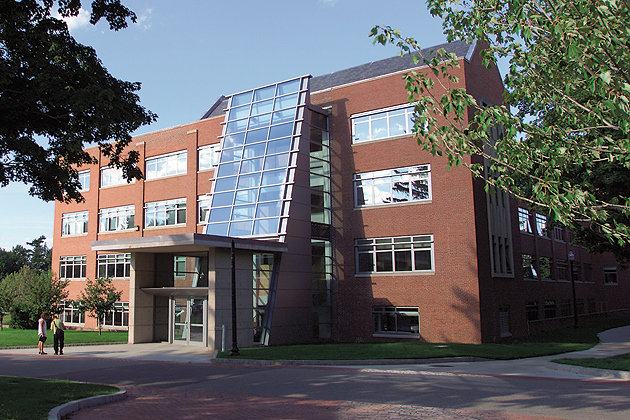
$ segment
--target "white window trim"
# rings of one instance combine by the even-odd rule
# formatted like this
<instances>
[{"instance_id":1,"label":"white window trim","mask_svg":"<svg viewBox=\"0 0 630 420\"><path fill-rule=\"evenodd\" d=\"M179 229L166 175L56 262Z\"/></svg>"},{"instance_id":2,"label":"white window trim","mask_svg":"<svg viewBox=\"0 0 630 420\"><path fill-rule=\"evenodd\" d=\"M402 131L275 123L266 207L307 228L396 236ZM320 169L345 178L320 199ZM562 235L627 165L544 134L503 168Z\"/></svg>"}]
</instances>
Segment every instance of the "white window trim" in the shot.
<instances>
[{"instance_id":1,"label":"white window trim","mask_svg":"<svg viewBox=\"0 0 630 420\"><path fill-rule=\"evenodd\" d=\"M117 207L101 209L99 212L99 233L106 233L126 231L135 229L135 205L126 205ZM119 219L116 224L116 229L102 229L103 225L104 216L108 219L114 218ZM128 224L126 228L119 228L123 226L120 221L121 217L127 219L131 216L134 217L134 223L130 225ZM108 222L105 226L109 226Z\"/></svg>"},{"instance_id":2,"label":"white window trim","mask_svg":"<svg viewBox=\"0 0 630 420\"><path fill-rule=\"evenodd\" d=\"M355 119L381 114L402 109L410 108L412 112L411 113L413 116L415 104L404 103L406 104L402 104L355 114L350 116L351 127L352 145L386 140L403 137L407 137L413 135L413 126L407 127L408 131L407 133L392 135L387 135L383 137L366 139L364 140L356 140L355 127ZM389 128L389 121L388 126Z\"/></svg>"},{"instance_id":3,"label":"white window trim","mask_svg":"<svg viewBox=\"0 0 630 420\"><path fill-rule=\"evenodd\" d=\"M78 178L81 185L81 189L78 190L82 192L89 191L90 187L91 178L90 177L90 170L85 170L83 171L79 171L78 174ZM85 184L80 181L82 176L86 176L87 174L87 185L85 189L83 185Z\"/></svg>"},{"instance_id":4,"label":"white window trim","mask_svg":"<svg viewBox=\"0 0 630 420\"><path fill-rule=\"evenodd\" d=\"M222 148L220 143L216 143L210 145L200 146L197 151L198 155L197 170L200 171L206 171L215 169L219 165L220 153ZM201 168L201 160L199 157L202 151L206 151L208 150L212 157L211 162L211 166L206 168L207 167Z\"/></svg>"},{"instance_id":5,"label":"white window trim","mask_svg":"<svg viewBox=\"0 0 630 420\"><path fill-rule=\"evenodd\" d=\"M375 207L386 206L402 205L432 202L432 185L431 168L430 164L421 164L407 167L403 167L376 171L371 171L362 173L358 173L353 176L353 181L354 205L355 209ZM358 191L359 187L358 182L362 181L375 180L395 177L396 176L408 175L410 174L414 175L421 174L427 174L427 181L428 197L416 200L410 200L398 202L389 202L365 204L359 205L357 201L358 199ZM356 179L358 177L365 176L373 173L390 171L390 174L376 177ZM426 168L420 171L395 174L392 172L399 170L407 170L422 167ZM390 189L390 198L393 198L393 193Z\"/></svg>"},{"instance_id":6,"label":"white window trim","mask_svg":"<svg viewBox=\"0 0 630 420\"><path fill-rule=\"evenodd\" d=\"M74 255L72 256L60 256L59 263L59 278L62 279L74 280L81 279L85 279L87 275L87 255ZM68 268L72 268L72 272L75 266L79 266L81 271L83 275L78 277L74 277L62 276L62 272L61 267L63 263L66 268L63 274L67 274Z\"/></svg>"},{"instance_id":7,"label":"white window trim","mask_svg":"<svg viewBox=\"0 0 630 420\"><path fill-rule=\"evenodd\" d=\"M105 276L107 276L108 266L111 265L123 264L123 276L117 276L115 275L109 278L114 279L128 279L131 275L130 271L131 267L131 253L120 253L118 254L97 254L97 262L96 266L97 276L99 275L99 268L101 265L105 265ZM126 271L129 271L129 276L124 275ZM118 261L122 255L122 262ZM114 268L114 274L116 271Z\"/></svg>"},{"instance_id":8,"label":"white window trim","mask_svg":"<svg viewBox=\"0 0 630 420\"><path fill-rule=\"evenodd\" d=\"M64 233L65 229L64 229L70 222L77 223L77 219L81 216L81 221L80 225L85 227L84 223L89 223L89 211L82 211L80 212L68 213L62 214L62 227L61 236L63 237L82 236L87 235L88 227L86 227L84 231L77 233ZM85 216L85 220L83 220L82 216Z\"/></svg>"},{"instance_id":9,"label":"white window trim","mask_svg":"<svg viewBox=\"0 0 630 420\"><path fill-rule=\"evenodd\" d=\"M175 223L173 224L156 225L150 226L147 225L148 218L147 217L147 212L150 206L154 206L156 207L162 205L167 206L165 205L173 204L178 205L182 203L186 205L186 198L178 198L174 199L152 202L145 203L144 210L144 219L145 229L163 228L167 228L177 226L185 226L187 222L187 218L183 223L177 223L177 212L181 209L177 208L175 210ZM187 213L187 205L185 209Z\"/></svg>"},{"instance_id":10,"label":"white window trim","mask_svg":"<svg viewBox=\"0 0 630 420\"><path fill-rule=\"evenodd\" d=\"M127 182L127 181L124 177L122 168L108 167L101 167L100 170L100 188L108 188L131 184L135 183L135 179L132 179L131 182ZM117 172L116 182L108 185L103 185L103 175L106 171L109 172Z\"/></svg>"},{"instance_id":11,"label":"white window trim","mask_svg":"<svg viewBox=\"0 0 630 420\"><path fill-rule=\"evenodd\" d=\"M145 177L146 181L171 177L186 175L187 173L188 159L187 150L182 150L178 151L169 153L145 158ZM176 165L176 171L177 172L163 175L158 175L152 176L149 170L149 165L160 160L164 160L164 163L168 169L168 163L170 158L174 158ZM185 163L182 171L180 168L178 162L180 155L185 155L186 159L185 158L186 163Z\"/></svg>"},{"instance_id":12,"label":"white window trim","mask_svg":"<svg viewBox=\"0 0 630 420\"><path fill-rule=\"evenodd\" d=\"M418 235L391 237L371 238L364 238L356 239L354 248L355 254L355 272L356 276L388 275L388 276L397 275L408 275L435 274L435 260L434 237L431 233L425 235ZM397 244L412 244L412 247L408 248L412 253L412 270L404 271L395 271L395 246ZM388 245L392 245L391 251L392 255L392 271L377 271L377 259L376 257L378 245ZM429 250L431 259L431 270L415 270L414 263L415 258L414 253L417 250ZM367 254L367 252L359 252L359 247L371 246L373 250L368 253L372 255L373 271L360 271L359 266L359 254ZM416 237L429 237L430 241L414 242L412 239ZM430 244L430 247L423 247L413 248L413 244ZM392 239L390 243L377 244L377 240ZM358 244L359 240L371 240L373 244ZM395 242L395 239L400 239L402 238L409 238L410 242Z\"/></svg>"}]
</instances>

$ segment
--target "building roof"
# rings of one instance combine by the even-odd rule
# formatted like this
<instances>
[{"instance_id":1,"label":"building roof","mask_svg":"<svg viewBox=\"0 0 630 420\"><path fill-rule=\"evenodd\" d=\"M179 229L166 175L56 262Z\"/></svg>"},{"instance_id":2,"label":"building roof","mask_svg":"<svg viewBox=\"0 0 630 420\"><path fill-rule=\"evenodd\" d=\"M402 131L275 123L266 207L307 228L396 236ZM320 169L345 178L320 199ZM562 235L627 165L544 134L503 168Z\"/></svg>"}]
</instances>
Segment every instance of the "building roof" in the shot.
<instances>
[{"instance_id":1,"label":"building roof","mask_svg":"<svg viewBox=\"0 0 630 420\"><path fill-rule=\"evenodd\" d=\"M423 65L414 63L411 55L407 54L403 56L397 56L373 62L315 77L310 80L310 91L315 92L360 81L415 68ZM477 43L469 44L463 41L455 41L422 49L420 53L422 57L429 58L440 48L444 48L447 53L455 53L457 57L462 57L470 60ZM202 116L200 119L210 118L224 115L228 99L224 96L220 96L206 112Z\"/></svg>"},{"instance_id":2,"label":"building roof","mask_svg":"<svg viewBox=\"0 0 630 420\"><path fill-rule=\"evenodd\" d=\"M310 90L314 92L359 81L373 78L402 71L421 66L423 64L414 64L411 53L403 56L397 56L361 65L347 69L312 78L310 84ZM454 42L441 44L436 46L425 48L420 51L420 55L428 60L438 49L443 48L449 53L455 53L457 57L463 57L470 60L476 44L468 44L462 41L456 41Z\"/></svg>"}]
</instances>

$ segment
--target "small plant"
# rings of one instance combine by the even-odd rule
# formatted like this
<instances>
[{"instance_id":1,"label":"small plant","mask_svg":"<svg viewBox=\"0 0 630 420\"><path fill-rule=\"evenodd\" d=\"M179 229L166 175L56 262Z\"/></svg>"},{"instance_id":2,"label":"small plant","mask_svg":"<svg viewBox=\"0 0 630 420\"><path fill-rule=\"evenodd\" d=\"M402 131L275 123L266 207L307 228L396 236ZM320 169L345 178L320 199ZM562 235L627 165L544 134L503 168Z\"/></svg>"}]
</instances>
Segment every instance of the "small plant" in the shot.
<instances>
[{"instance_id":1,"label":"small plant","mask_svg":"<svg viewBox=\"0 0 630 420\"><path fill-rule=\"evenodd\" d=\"M99 277L94 280L87 279L85 290L81 292L80 299L76 302L79 309L82 313L86 312L97 319L97 327L100 336L102 329L102 322L106 313L115 309L115 303L121 298L122 292L117 290L113 285L111 278L105 277Z\"/></svg>"}]
</instances>

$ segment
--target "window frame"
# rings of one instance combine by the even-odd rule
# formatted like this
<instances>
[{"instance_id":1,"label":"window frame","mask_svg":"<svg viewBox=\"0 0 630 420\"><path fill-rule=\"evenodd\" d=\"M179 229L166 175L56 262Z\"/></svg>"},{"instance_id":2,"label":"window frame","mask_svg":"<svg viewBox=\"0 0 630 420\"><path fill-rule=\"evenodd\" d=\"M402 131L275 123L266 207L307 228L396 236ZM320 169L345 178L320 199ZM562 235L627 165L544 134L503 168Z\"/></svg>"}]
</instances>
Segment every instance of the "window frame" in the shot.
<instances>
[{"instance_id":1,"label":"window frame","mask_svg":"<svg viewBox=\"0 0 630 420\"><path fill-rule=\"evenodd\" d=\"M367 238L355 239L355 269L356 275L395 274L435 274L435 262L434 239L433 233L425 235L402 236L396 237ZM418 258L418 252L425 252L429 251L429 260ZM371 262L372 267L372 271L360 271L366 262ZM405 264L409 263L410 270L396 269L399 264ZM417 269L418 265L424 263L429 263L430 268L426 269ZM391 269L386 269L389 262ZM402 255L408 253L409 256ZM386 253L390 255L388 259ZM389 250L385 249L389 246Z\"/></svg>"},{"instance_id":2,"label":"window frame","mask_svg":"<svg viewBox=\"0 0 630 420\"><path fill-rule=\"evenodd\" d=\"M538 272L536 268L536 256L532 254L523 253L521 256L523 272L523 278L526 280L538 280L539 278Z\"/></svg>"},{"instance_id":3,"label":"window frame","mask_svg":"<svg viewBox=\"0 0 630 420\"><path fill-rule=\"evenodd\" d=\"M78 180L81 186L79 190L80 191L82 192L89 191L90 187L90 170L85 170L83 171L79 171L78 174Z\"/></svg>"},{"instance_id":4,"label":"window frame","mask_svg":"<svg viewBox=\"0 0 630 420\"><path fill-rule=\"evenodd\" d=\"M72 280L73 279L86 279L87 259L87 255L79 255L77 256L60 256L59 263L59 278ZM74 274L78 267L79 273L78 277ZM68 276L69 269L72 275Z\"/></svg>"},{"instance_id":5,"label":"window frame","mask_svg":"<svg viewBox=\"0 0 630 420\"><path fill-rule=\"evenodd\" d=\"M145 158L145 180L147 181L176 176L186 175L188 162L186 149L169 153ZM159 165L163 165L164 170L158 170ZM174 171L169 172L173 167Z\"/></svg>"},{"instance_id":6,"label":"window frame","mask_svg":"<svg viewBox=\"0 0 630 420\"><path fill-rule=\"evenodd\" d=\"M89 211L79 211L81 212L66 213L62 214L61 236L64 237L84 235L88 233Z\"/></svg>"},{"instance_id":7,"label":"window frame","mask_svg":"<svg viewBox=\"0 0 630 420\"><path fill-rule=\"evenodd\" d=\"M430 164L421 164L412 166L353 174L354 207L359 208L376 207L385 205L389 205L426 202L430 202L432 198L431 168ZM399 201L395 201L395 190L396 184L404 184L408 184L407 191L408 195L408 199ZM413 199L413 183L419 181L426 186L426 197ZM389 201L376 202L376 196L377 192L383 193L383 191L379 190L378 185L384 186L389 184ZM359 203L359 197L361 194L364 198L362 204ZM365 196L368 191L371 198L366 201ZM363 191L360 195L358 191Z\"/></svg>"},{"instance_id":8,"label":"window frame","mask_svg":"<svg viewBox=\"0 0 630 420\"><path fill-rule=\"evenodd\" d=\"M519 207L518 210L518 215L519 229L521 233L533 234L531 223L530 214L529 210L525 208Z\"/></svg>"},{"instance_id":9,"label":"window frame","mask_svg":"<svg viewBox=\"0 0 630 420\"><path fill-rule=\"evenodd\" d=\"M607 285L618 285L618 271L616 266L604 266L603 268L604 284Z\"/></svg>"},{"instance_id":10,"label":"window frame","mask_svg":"<svg viewBox=\"0 0 630 420\"><path fill-rule=\"evenodd\" d=\"M373 336L380 336L384 335L389 336L401 336L406 337L415 336L419 336L420 332L419 313L419 307L380 306L374 306L372 310L373 330L374 328ZM405 323L400 322L405 318L403 317L415 317L416 321L417 322L408 324L410 325L409 331L403 330ZM386 320L393 315L393 320L394 330L392 331L387 328L392 324ZM414 330L414 325L416 326L415 331Z\"/></svg>"},{"instance_id":11,"label":"window frame","mask_svg":"<svg viewBox=\"0 0 630 420\"><path fill-rule=\"evenodd\" d=\"M100 170L100 188L107 188L130 184L135 183L135 179L132 179L129 183L124 177L122 168L108 167L101 167Z\"/></svg>"},{"instance_id":12,"label":"window frame","mask_svg":"<svg viewBox=\"0 0 630 420\"><path fill-rule=\"evenodd\" d=\"M115 254L97 254L97 277L105 277L113 279L127 279L130 277L131 259L131 253L119 253ZM118 275L120 267L122 267L122 276ZM113 275L109 275L110 267L113 272Z\"/></svg>"},{"instance_id":13,"label":"window frame","mask_svg":"<svg viewBox=\"0 0 630 420\"><path fill-rule=\"evenodd\" d=\"M536 212L535 217L535 222L537 235L540 237L549 238L549 231L547 221L547 217L544 215Z\"/></svg>"},{"instance_id":14,"label":"window frame","mask_svg":"<svg viewBox=\"0 0 630 420\"><path fill-rule=\"evenodd\" d=\"M204 171L214 169L218 166L220 160L221 150L221 146L220 142L215 144L200 146L197 151L197 171ZM206 154L210 155L209 159L210 166L202 166L202 158L202 154ZM203 161L206 162L206 158Z\"/></svg>"},{"instance_id":15,"label":"window frame","mask_svg":"<svg viewBox=\"0 0 630 420\"><path fill-rule=\"evenodd\" d=\"M162 228L172 226L186 226L186 210L187 212L186 198L179 198L153 202L146 202L144 208L144 220L145 228ZM158 215L164 217L159 220L164 220L164 224L157 225ZM169 223L171 213L174 213L173 219L175 223ZM149 221L154 221L154 224L149 225ZM179 221L182 215L183 213L183 221ZM170 209L169 206L173 206Z\"/></svg>"},{"instance_id":16,"label":"window frame","mask_svg":"<svg viewBox=\"0 0 630 420\"><path fill-rule=\"evenodd\" d=\"M71 301L62 300L59 304L63 309L62 313L60 314L60 318L63 320L64 324L70 325L83 326L85 323L85 314L80 311L79 308L74 306L74 302L70 300Z\"/></svg>"},{"instance_id":17,"label":"window frame","mask_svg":"<svg viewBox=\"0 0 630 420\"><path fill-rule=\"evenodd\" d=\"M101 324L103 327L114 328L129 327L129 302L115 302L114 305L115 309L111 310L104 314ZM120 321L120 325L117 325L117 321ZM117 317L119 314L120 318Z\"/></svg>"},{"instance_id":18,"label":"window frame","mask_svg":"<svg viewBox=\"0 0 630 420\"><path fill-rule=\"evenodd\" d=\"M99 233L135 230L135 205L130 205L101 209L99 212ZM115 229L109 229L111 219L115 221ZM122 221L126 219L126 228Z\"/></svg>"},{"instance_id":19,"label":"window frame","mask_svg":"<svg viewBox=\"0 0 630 420\"><path fill-rule=\"evenodd\" d=\"M351 127L352 143L357 144L413 135L415 104L409 104L407 103L385 108L378 109L351 115ZM402 109L405 122L404 133L391 134L391 118L398 117L402 114L389 115L391 113L400 112ZM387 134L382 137L372 137L374 128L373 122L382 120L386 119L386 126ZM365 139L357 139L357 125L362 124L367 122L369 137Z\"/></svg>"}]
</instances>

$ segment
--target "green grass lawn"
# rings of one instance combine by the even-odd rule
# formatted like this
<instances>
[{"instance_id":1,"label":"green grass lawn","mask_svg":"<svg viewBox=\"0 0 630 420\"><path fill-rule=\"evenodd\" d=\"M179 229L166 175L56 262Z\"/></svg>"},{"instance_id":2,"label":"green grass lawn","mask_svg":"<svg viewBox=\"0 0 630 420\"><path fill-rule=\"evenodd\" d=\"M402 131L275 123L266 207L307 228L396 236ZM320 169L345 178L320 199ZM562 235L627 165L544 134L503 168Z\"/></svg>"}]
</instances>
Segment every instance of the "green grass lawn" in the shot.
<instances>
[{"instance_id":1,"label":"green grass lawn","mask_svg":"<svg viewBox=\"0 0 630 420\"><path fill-rule=\"evenodd\" d=\"M558 354L589 349L598 343L597 333L620 326L630 325L630 314L612 316L583 324L576 328L569 328L527 337L510 339L503 342L477 345L473 344L408 342L382 343L348 344L327 344L257 347L240 349L240 356L228 356L228 352L220 352L218 357L263 360L369 360L392 359L419 359L453 357L475 357L502 360L514 359Z\"/></svg>"},{"instance_id":2,"label":"green grass lawn","mask_svg":"<svg viewBox=\"0 0 630 420\"><path fill-rule=\"evenodd\" d=\"M625 371L630 371L630 354L624 354L605 358L573 358L553 360L554 362L563 364L602 369Z\"/></svg>"},{"instance_id":3,"label":"green grass lawn","mask_svg":"<svg viewBox=\"0 0 630 420\"><path fill-rule=\"evenodd\" d=\"M90 343L98 343L127 342L128 333L126 331L122 332L114 331L103 331L100 337L97 331L85 331L65 330L65 344ZM0 347L12 347L31 346L36 347L38 339L37 330L22 330L10 329L5 327L0 333ZM45 346L51 346L53 341L52 332L48 331L47 335L49 336Z\"/></svg>"},{"instance_id":4,"label":"green grass lawn","mask_svg":"<svg viewBox=\"0 0 630 420\"><path fill-rule=\"evenodd\" d=\"M59 380L45 380L29 378L0 376L0 416L0 420L7 420L46 419L49 411L54 408L67 402L99 395L104 395L118 392L117 388L103 385L79 383Z\"/></svg>"}]
</instances>

